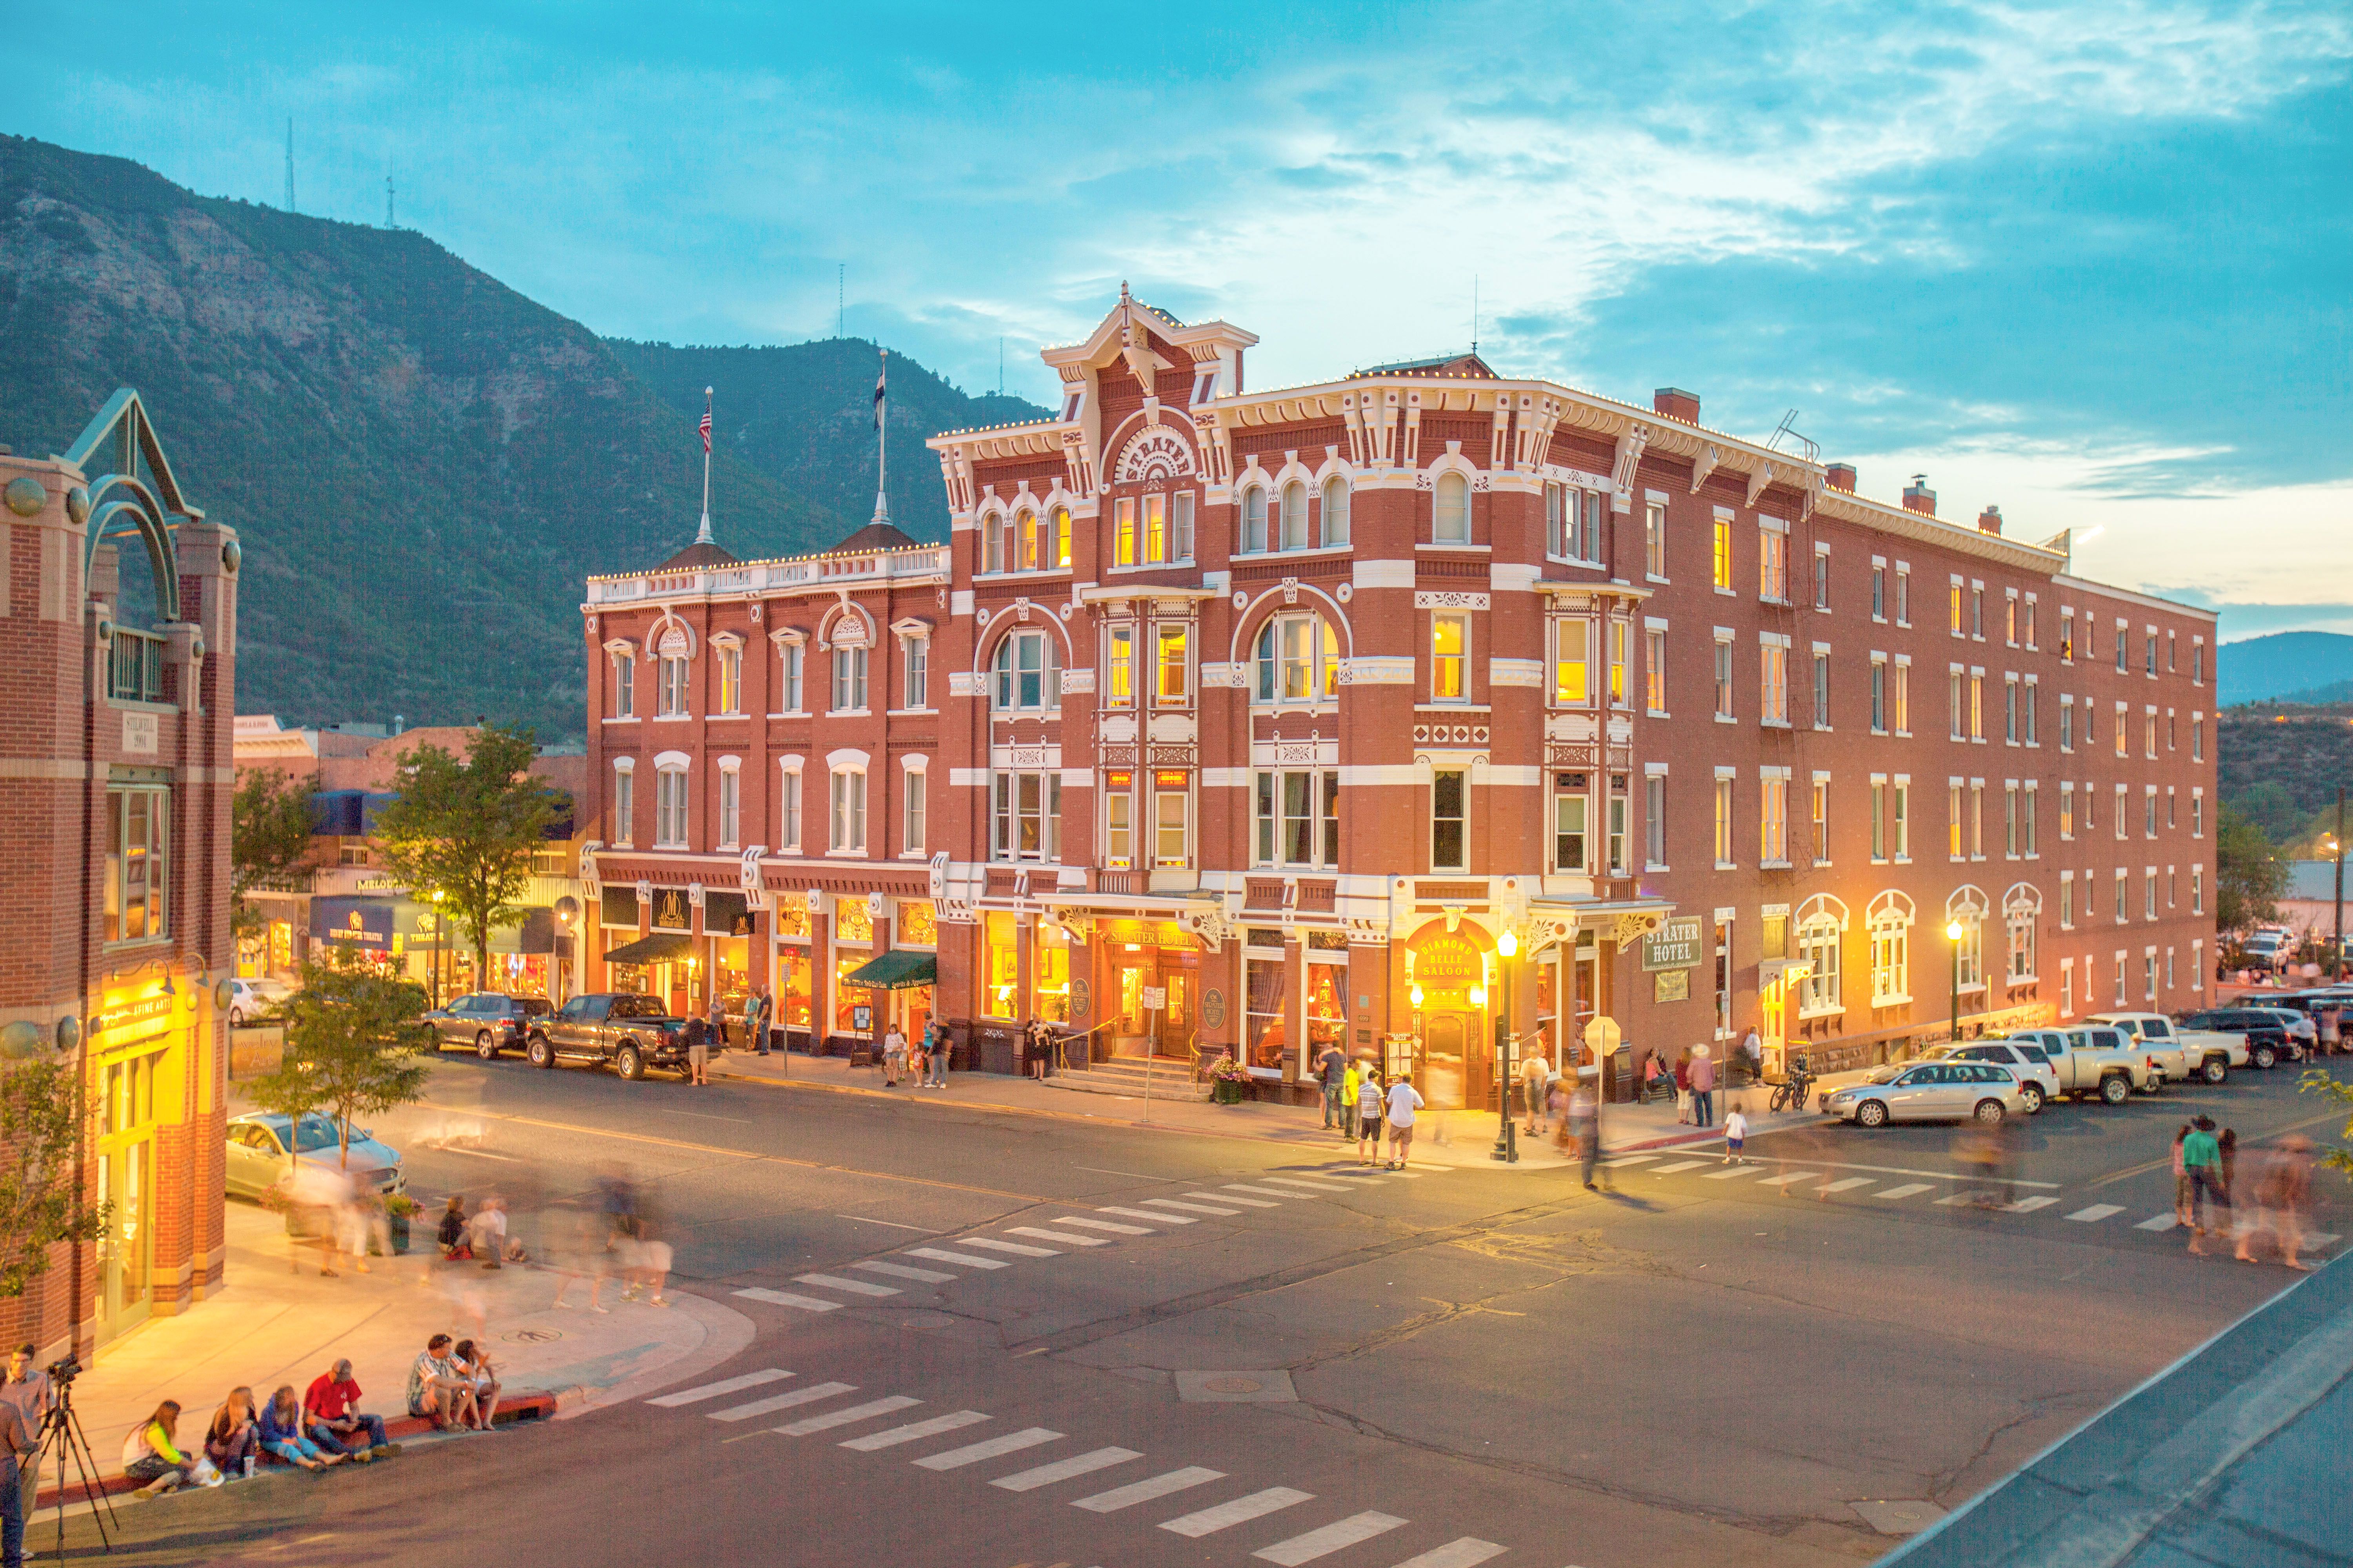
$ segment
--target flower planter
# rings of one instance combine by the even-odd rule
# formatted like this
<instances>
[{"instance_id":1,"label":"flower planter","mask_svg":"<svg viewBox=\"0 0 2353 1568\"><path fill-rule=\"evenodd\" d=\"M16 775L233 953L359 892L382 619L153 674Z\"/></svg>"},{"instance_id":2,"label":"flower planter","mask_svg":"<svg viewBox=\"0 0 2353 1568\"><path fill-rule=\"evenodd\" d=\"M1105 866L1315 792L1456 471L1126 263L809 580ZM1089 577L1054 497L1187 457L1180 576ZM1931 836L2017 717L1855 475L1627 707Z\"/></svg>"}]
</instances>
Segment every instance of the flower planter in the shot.
<instances>
[{"instance_id":1,"label":"flower planter","mask_svg":"<svg viewBox=\"0 0 2353 1568\"><path fill-rule=\"evenodd\" d=\"M1219 1080L1212 1085L1212 1103L1223 1105L1234 1105L1243 1101L1246 1086L1243 1082L1230 1080Z\"/></svg>"},{"instance_id":2,"label":"flower planter","mask_svg":"<svg viewBox=\"0 0 2353 1568\"><path fill-rule=\"evenodd\" d=\"M403 1254L408 1249L410 1236L409 1216L404 1214L396 1214L389 1216L389 1234L390 1250L394 1255Z\"/></svg>"}]
</instances>

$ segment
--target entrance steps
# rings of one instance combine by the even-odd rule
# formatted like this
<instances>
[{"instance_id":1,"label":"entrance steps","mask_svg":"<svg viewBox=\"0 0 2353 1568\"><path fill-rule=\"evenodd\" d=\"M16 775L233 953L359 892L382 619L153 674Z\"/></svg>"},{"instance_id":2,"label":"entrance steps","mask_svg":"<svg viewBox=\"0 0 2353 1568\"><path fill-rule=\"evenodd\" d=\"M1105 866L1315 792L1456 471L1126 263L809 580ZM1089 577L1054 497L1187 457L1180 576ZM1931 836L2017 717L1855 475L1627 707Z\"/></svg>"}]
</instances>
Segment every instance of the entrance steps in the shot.
<instances>
[{"instance_id":1,"label":"entrance steps","mask_svg":"<svg viewBox=\"0 0 2353 1568\"><path fill-rule=\"evenodd\" d=\"M1144 1098L1146 1089L1146 1063L1144 1058L1121 1057L1095 1063L1085 1068L1055 1073L1046 1080L1050 1086L1075 1091ZM1190 1064L1179 1058L1154 1058L1150 1064L1150 1092L1155 1098L1198 1097L1202 1090L1190 1080Z\"/></svg>"}]
</instances>

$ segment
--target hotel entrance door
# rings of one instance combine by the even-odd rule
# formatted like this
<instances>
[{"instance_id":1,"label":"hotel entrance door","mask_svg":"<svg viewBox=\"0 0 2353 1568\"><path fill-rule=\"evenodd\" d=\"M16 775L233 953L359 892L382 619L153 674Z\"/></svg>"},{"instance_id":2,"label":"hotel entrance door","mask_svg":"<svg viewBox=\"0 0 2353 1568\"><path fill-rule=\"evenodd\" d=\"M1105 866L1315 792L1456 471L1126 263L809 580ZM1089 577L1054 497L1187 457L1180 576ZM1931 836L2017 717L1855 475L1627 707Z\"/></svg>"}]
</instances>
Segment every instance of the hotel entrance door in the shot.
<instances>
[{"instance_id":1,"label":"hotel entrance door","mask_svg":"<svg viewBox=\"0 0 2353 1568\"><path fill-rule=\"evenodd\" d=\"M1472 1033L1471 1020L1461 1014L1440 1014L1430 1016L1425 1023L1421 1093L1432 1109L1461 1109L1465 1103L1467 1049Z\"/></svg>"}]
</instances>

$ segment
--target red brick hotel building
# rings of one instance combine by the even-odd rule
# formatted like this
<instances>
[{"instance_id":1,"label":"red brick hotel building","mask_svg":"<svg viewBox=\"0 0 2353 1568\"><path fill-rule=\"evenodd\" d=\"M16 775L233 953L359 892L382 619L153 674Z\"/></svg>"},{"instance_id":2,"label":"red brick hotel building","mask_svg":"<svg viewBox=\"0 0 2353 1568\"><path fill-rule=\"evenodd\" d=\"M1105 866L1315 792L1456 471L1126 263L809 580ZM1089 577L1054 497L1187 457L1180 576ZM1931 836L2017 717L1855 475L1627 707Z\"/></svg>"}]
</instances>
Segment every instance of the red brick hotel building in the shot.
<instances>
[{"instance_id":1,"label":"red brick hotel building","mask_svg":"<svg viewBox=\"0 0 2353 1568\"><path fill-rule=\"evenodd\" d=\"M1495 373L1476 357L1376 367L1319 384L1251 391L1243 372L1254 335L1221 321L1185 324L1125 296L1085 342L1045 352L1064 389L1054 420L935 437L954 519L947 546L921 545L881 523L815 558L749 563L696 545L656 572L588 582L591 875L604 924L591 950L628 952L615 983L667 985L681 1003L773 982L793 1030L836 1041L935 1011L990 1047L1033 1016L1091 1033L1094 1056L1229 1048L1264 1079L1292 1081L1324 1039L1409 1059L1435 1101L1492 1105L1497 1024L1561 1062L1618 1029L1630 1058L1759 1032L1841 1067L1947 1037L1955 984L1965 1033L2126 1005L2182 1008L2206 995L2212 876L2212 615L2073 577L2064 532L2038 545L2006 536L1999 512L1948 521L1916 481L1894 506L1858 494L1855 471L1709 430L1693 395L1663 388L1649 408ZM934 987L883 994L849 980L876 959Z\"/></svg>"}]
</instances>

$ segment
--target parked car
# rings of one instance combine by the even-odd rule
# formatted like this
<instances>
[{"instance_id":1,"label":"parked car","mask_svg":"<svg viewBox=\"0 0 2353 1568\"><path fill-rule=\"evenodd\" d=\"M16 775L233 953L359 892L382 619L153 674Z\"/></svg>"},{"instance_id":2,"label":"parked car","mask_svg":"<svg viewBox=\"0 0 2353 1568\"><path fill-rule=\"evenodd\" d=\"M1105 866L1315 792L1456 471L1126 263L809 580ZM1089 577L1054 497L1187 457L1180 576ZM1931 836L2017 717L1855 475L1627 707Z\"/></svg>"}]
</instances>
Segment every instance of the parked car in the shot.
<instances>
[{"instance_id":1,"label":"parked car","mask_svg":"<svg viewBox=\"0 0 2353 1568\"><path fill-rule=\"evenodd\" d=\"M438 1047L457 1046L472 1048L483 1060L494 1059L503 1049L524 1049L531 1022L552 1012L552 1005L545 998L515 996L491 992L459 996L444 1007L426 1013L422 1019L434 1028Z\"/></svg>"},{"instance_id":2,"label":"parked car","mask_svg":"<svg viewBox=\"0 0 2353 1568\"><path fill-rule=\"evenodd\" d=\"M586 1059L609 1065L623 1079L639 1081L649 1066L686 1070L685 1022L653 995L625 994L586 994L568 1000L564 1006L533 1020L526 1037L526 1057L534 1067L553 1068L560 1058Z\"/></svg>"},{"instance_id":3,"label":"parked car","mask_svg":"<svg viewBox=\"0 0 2353 1568\"><path fill-rule=\"evenodd\" d=\"M2225 1082L2230 1068L2248 1066L2251 1056L2245 1037L2242 1034L2205 1030L2191 1031L2178 1027L2164 1014L2116 1012L2092 1015L2086 1022L2116 1026L2131 1035L2136 1044L2153 1057L2168 1079L2186 1082L2193 1076L2212 1086Z\"/></svg>"},{"instance_id":4,"label":"parked car","mask_svg":"<svg viewBox=\"0 0 2353 1568\"><path fill-rule=\"evenodd\" d=\"M298 1202L338 1174L347 1175L354 1189L372 1188L388 1195L405 1191L406 1175L400 1152L375 1140L369 1130L353 1128L347 1163L340 1147L337 1122L328 1116L310 1111L297 1120L272 1113L250 1112L229 1119L226 1128L225 1187L228 1194L259 1200L274 1188L288 1188ZM294 1147L294 1160L289 1163L289 1142Z\"/></svg>"},{"instance_id":5,"label":"parked car","mask_svg":"<svg viewBox=\"0 0 2353 1568\"><path fill-rule=\"evenodd\" d=\"M2248 967L2276 971L2294 957L2296 945L2292 934L2276 931L2256 931L2240 944L2239 951L2244 964Z\"/></svg>"},{"instance_id":6,"label":"parked car","mask_svg":"<svg viewBox=\"0 0 2353 1568\"><path fill-rule=\"evenodd\" d=\"M2010 1037L2040 1046L2064 1095L2094 1095L2109 1106L2126 1104L2135 1091L2155 1093L2163 1084L2163 1075L2151 1056L2136 1048L2130 1037L2119 1028L2078 1027L2071 1029L2043 1028L2019 1031Z\"/></svg>"},{"instance_id":7,"label":"parked car","mask_svg":"<svg viewBox=\"0 0 2353 1568\"><path fill-rule=\"evenodd\" d=\"M2268 1070L2283 1057L2297 1059L2304 1054L2303 1033L2312 1026L2310 1019L2287 1009L2236 1007L2207 1010L2187 1016L2182 1021L2183 1028L2241 1033L2246 1040L2251 1066Z\"/></svg>"},{"instance_id":8,"label":"parked car","mask_svg":"<svg viewBox=\"0 0 2353 1568\"><path fill-rule=\"evenodd\" d=\"M228 1011L229 1026L236 1027L261 1021L266 1016L272 1016L291 994L291 988L281 981L263 977L253 979L235 978L230 982L232 993Z\"/></svg>"},{"instance_id":9,"label":"parked car","mask_svg":"<svg viewBox=\"0 0 2353 1568\"><path fill-rule=\"evenodd\" d=\"M2049 1099L2060 1095L2059 1079L2042 1045L2034 1042L2016 1038L1974 1042L1937 1047L1924 1059L1992 1063L2008 1068L2018 1080L2027 1114L2038 1114Z\"/></svg>"},{"instance_id":10,"label":"parked car","mask_svg":"<svg viewBox=\"0 0 2353 1568\"><path fill-rule=\"evenodd\" d=\"M1990 1125L2026 1108L2020 1083L2008 1068L1988 1063L1943 1061L1890 1065L1875 1070L1865 1082L1831 1091L1821 1100L1824 1110L1863 1127L1874 1128L1898 1121L1975 1121Z\"/></svg>"}]
</instances>

